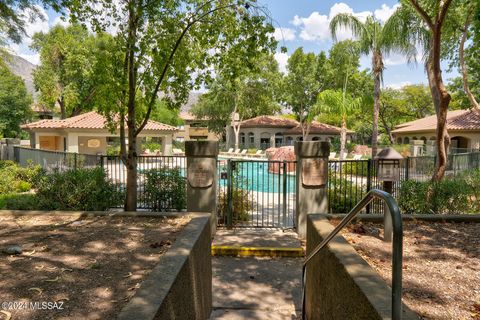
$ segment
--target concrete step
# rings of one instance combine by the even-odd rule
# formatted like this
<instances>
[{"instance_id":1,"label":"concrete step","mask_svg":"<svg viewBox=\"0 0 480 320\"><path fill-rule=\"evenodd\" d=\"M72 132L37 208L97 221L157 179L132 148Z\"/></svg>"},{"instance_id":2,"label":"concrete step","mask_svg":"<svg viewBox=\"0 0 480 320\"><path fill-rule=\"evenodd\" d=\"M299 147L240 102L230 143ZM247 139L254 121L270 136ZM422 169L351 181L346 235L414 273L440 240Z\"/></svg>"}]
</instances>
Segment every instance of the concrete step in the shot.
<instances>
[{"instance_id":1,"label":"concrete step","mask_svg":"<svg viewBox=\"0 0 480 320\"><path fill-rule=\"evenodd\" d=\"M301 319L301 310L276 310L240 309L217 309L213 311L210 320L245 320L249 319L254 320L286 320Z\"/></svg>"}]
</instances>

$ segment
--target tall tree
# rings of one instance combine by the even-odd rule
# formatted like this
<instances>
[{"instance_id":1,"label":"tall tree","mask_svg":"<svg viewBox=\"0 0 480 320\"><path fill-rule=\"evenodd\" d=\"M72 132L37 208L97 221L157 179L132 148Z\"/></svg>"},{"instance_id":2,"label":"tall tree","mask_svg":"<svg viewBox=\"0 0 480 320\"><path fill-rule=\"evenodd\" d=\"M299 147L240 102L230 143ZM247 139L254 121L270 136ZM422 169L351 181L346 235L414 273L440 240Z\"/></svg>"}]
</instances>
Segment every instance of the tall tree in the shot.
<instances>
[{"instance_id":1,"label":"tall tree","mask_svg":"<svg viewBox=\"0 0 480 320\"><path fill-rule=\"evenodd\" d=\"M31 47L40 53L40 64L34 72L34 84L39 93L39 101L52 110L55 106L59 106L62 119L80 114L83 111L88 111L93 108L96 91L96 79L97 73L95 69L98 50L97 47L96 38L80 25L76 24L66 27L57 24L47 33L35 33Z\"/></svg>"},{"instance_id":2,"label":"tall tree","mask_svg":"<svg viewBox=\"0 0 480 320\"><path fill-rule=\"evenodd\" d=\"M278 64L271 54L255 57L251 63L244 61L239 66L245 66L240 69L236 66L237 72L232 72L230 67L220 72L214 82L208 87L209 92L201 96L198 104L193 108L192 112L198 117L208 119L209 127L215 131L223 133L225 126L231 124L234 132L235 148L239 149L239 136L242 120L262 115L270 115L280 110L280 106L278 102L278 98L281 75L278 69Z\"/></svg>"},{"instance_id":3,"label":"tall tree","mask_svg":"<svg viewBox=\"0 0 480 320\"><path fill-rule=\"evenodd\" d=\"M20 77L13 75L6 66L0 66L0 135L3 137L19 137L21 131L20 124L24 123L32 117L32 113L30 108L32 103L32 98L27 92L24 81Z\"/></svg>"},{"instance_id":4,"label":"tall tree","mask_svg":"<svg viewBox=\"0 0 480 320\"><path fill-rule=\"evenodd\" d=\"M309 131L310 123L308 119L310 119L309 114L316 101L318 94L327 86L323 80L326 74L323 68L325 68L327 59L325 53L321 51L317 56L313 53L304 53L302 48L298 48L289 58L287 64L287 69L288 73L284 79L283 89L284 93L283 98L284 103L291 108L294 114L296 114L302 128L302 136L303 140L307 140Z\"/></svg>"},{"instance_id":5,"label":"tall tree","mask_svg":"<svg viewBox=\"0 0 480 320\"><path fill-rule=\"evenodd\" d=\"M341 123L340 146L340 152L339 159L341 160L345 159L346 153L347 129L347 120L348 114L352 114L357 109L365 102L360 98L352 98L344 89L343 91L337 90L332 90L328 89L320 93L310 116L313 118L323 113L337 113L341 115Z\"/></svg>"},{"instance_id":6,"label":"tall tree","mask_svg":"<svg viewBox=\"0 0 480 320\"><path fill-rule=\"evenodd\" d=\"M178 105L185 101L191 88L198 85L211 74L213 65L227 65L232 61L238 61L238 57L249 58L261 52L271 51L276 45L271 35L273 28L267 21L262 9L252 1L244 0L211 0L207 1L195 0L128 0L120 2L105 0L72 0L69 7L74 19L88 22L96 30L110 30L116 34L112 46L122 54L112 54L111 59L105 61L105 84L99 84L108 88L115 100L102 106L102 111L108 118L112 129L119 128L121 144L121 156L127 170L127 189L124 209L128 211L136 211L137 193L137 137L146 125L161 93L164 100L173 105Z\"/></svg>"},{"instance_id":7,"label":"tall tree","mask_svg":"<svg viewBox=\"0 0 480 320\"><path fill-rule=\"evenodd\" d=\"M383 57L393 50L408 53L415 49L411 44L403 42L394 46L393 40L396 35L383 28L383 25L372 16L368 16L364 23L360 19L351 14L342 13L337 15L330 21L330 28L333 38L336 39L337 32L341 28L347 27L351 30L353 34L358 40L360 51L367 55L372 54L372 69L374 76L374 98L373 119L372 142L372 157L376 157L378 146L378 121L380 105L381 83L383 79L383 74L384 66Z\"/></svg>"},{"instance_id":8,"label":"tall tree","mask_svg":"<svg viewBox=\"0 0 480 320\"><path fill-rule=\"evenodd\" d=\"M15 43L20 43L23 37L27 35L26 33L25 26L28 21L41 20L45 19L44 15L42 14L40 5L51 7L57 12L61 10L61 0L45 0L41 1L33 0L2 0L0 3L0 44L4 45L7 40L13 41Z\"/></svg>"},{"instance_id":9,"label":"tall tree","mask_svg":"<svg viewBox=\"0 0 480 320\"><path fill-rule=\"evenodd\" d=\"M406 44L416 44L420 43L425 51L425 66L437 119L436 137L437 157L436 167L431 180L437 181L442 180L445 174L447 163L447 150L450 143L446 124L448 109L451 97L443 81L441 64L442 52L442 34L445 28L446 22L449 17L448 13L453 0L444 0L440 1L436 0L402 0L401 5L390 18L384 27L388 32L397 35L394 39L395 44L399 45ZM416 51L411 51L410 56L415 55Z\"/></svg>"}]
</instances>

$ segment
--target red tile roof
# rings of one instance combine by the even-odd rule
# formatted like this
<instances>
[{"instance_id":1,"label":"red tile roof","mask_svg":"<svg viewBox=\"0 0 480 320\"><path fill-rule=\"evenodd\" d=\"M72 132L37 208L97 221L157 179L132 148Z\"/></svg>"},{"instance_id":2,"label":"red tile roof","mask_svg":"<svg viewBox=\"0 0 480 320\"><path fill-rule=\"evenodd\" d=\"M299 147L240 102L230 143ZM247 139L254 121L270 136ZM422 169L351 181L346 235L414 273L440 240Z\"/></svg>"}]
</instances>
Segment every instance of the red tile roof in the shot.
<instances>
[{"instance_id":1,"label":"red tile roof","mask_svg":"<svg viewBox=\"0 0 480 320\"><path fill-rule=\"evenodd\" d=\"M318 122L317 121L313 121L310 127L309 134L340 134L341 130L341 128L334 126ZM299 124L293 128L287 130L282 133L287 134L302 134L302 129L300 125ZM353 133L353 131L347 129L347 133Z\"/></svg>"},{"instance_id":2,"label":"red tile roof","mask_svg":"<svg viewBox=\"0 0 480 320\"><path fill-rule=\"evenodd\" d=\"M106 118L102 115L94 111L83 114L62 120L42 120L35 122L26 124L21 127L24 129L106 129ZM144 130L161 131L178 131L175 127L161 123L151 120L150 119L144 129Z\"/></svg>"},{"instance_id":3,"label":"red tile roof","mask_svg":"<svg viewBox=\"0 0 480 320\"><path fill-rule=\"evenodd\" d=\"M463 131L480 130L480 115L474 111L470 110L456 110L452 111L449 111L447 115L447 130L458 131ZM392 131L392 133L404 133L428 131L436 131L437 117L435 115L402 124L397 126L395 130Z\"/></svg>"},{"instance_id":4,"label":"red tile roof","mask_svg":"<svg viewBox=\"0 0 480 320\"><path fill-rule=\"evenodd\" d=\"M242 121L241 126L245 128L254 127L294 127L298 125L298 121L291 119L286 118L279 116L268 116L264 115Z\"/></svg>"}]
</instances>

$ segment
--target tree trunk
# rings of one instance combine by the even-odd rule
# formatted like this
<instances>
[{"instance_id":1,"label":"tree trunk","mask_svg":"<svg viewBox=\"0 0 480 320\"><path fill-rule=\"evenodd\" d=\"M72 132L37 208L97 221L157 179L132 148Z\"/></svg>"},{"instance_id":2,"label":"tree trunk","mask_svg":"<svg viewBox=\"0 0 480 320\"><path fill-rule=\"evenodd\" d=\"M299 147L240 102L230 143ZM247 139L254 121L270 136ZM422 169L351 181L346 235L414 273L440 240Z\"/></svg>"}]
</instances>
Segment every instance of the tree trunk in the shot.
<instances>
[{"instance_id":1,"label":"tree trunk","mask_svg":"<svg viewBox=\"0 0 480 320\"><path fill-rule=\"evenodd\" d=\"M459 58L461 69L464 89L467 96L469 100L476 112L480 114L480 105L476 100L470 89L468 82L468 72L465 61L464 56L464 49L465 43L467 39L468 29L470 25L470 21L473 11L470 11L466 19L464 27L460 44L459 53Z\"/></svg>"},{"instance_id":2,"label":"tree trunk","mask_svg":"<svg viewBox=\"0 0 480 320\"><path fill-rule=\"evenodd\" d=\"M437 119L436 138L437 156L436 167L431 180L440 181L444 177L447 165L447 151L450 141L447 129L447 116L449 103L451 98L444 85L443 80L441 75L440 62L433 59L433 55L440 53L440 35L434 33L432 40L431 49L426 67L430 90L432 94L433 102L436 111ZM435 41L436 38L439 41Z\"/></svg>"},{"instance_id":3,"label":"tree trunk","mask_svg":"<svg viewBox=\"0 0 480 320\"><path fill-rule=\"evenodd\" d=\"M65 119L66 117L66 112L64 98L62 95L57 101L59 105L61 114L61 119Z\"/></svg>"},{"instance_id":4,"label":"tree trunk","mask_svg":"<svg viewBox=\"0 0 480 320\"><path fill-rule=\"evenodd\" d=\"M235 150L240 149L239 144L239 138L240 128L240 124L233 124L233 127L235 139Z\"/></svg>"},{"instance_id":5,"label":"tree trunk","mask_svg":"<svg viewBox=\"0 0 480 320\"><path fill-rule=\"evenodd\" d=\"M342 118L341 130L340 139L340 153L339 158L340 160L344 160L345 157L347 132L346 121L346 115L343 115Z\"/></svg>"},{"instance_id":6,"label":"tree trunk","mask_svg":"<svg viewBox=\"0 0 480 320\"><path fill-rule=\"evenodd\" d=\"M377 155L378 147L378 125L380 105L380 97L381 75L383 70L383 66L382 55L380 51L377 50L373 52L372 63L374 74L374 99L373 118L372 141L372 159Z\"/></svg>"},{"instance_id":7,"label":"tree trunk","mask_svg":"<svg viewBox=\"0 0 480 320\"><path fill-rule=\"evenodd\" d=\"M128 99L127 108L128 116L127 120L128 134L128 148L126 160L127 180L126 195L124 209L126 211L136 211L137 207L137 164L136 141L136 100L135 102L136 92L137 68L135 61L135 55L136 29L136 14L132 3L129 7L129 17L127 46L126 50L128 55L127 65L128 81Z\"/></svg>"}]
</instances>

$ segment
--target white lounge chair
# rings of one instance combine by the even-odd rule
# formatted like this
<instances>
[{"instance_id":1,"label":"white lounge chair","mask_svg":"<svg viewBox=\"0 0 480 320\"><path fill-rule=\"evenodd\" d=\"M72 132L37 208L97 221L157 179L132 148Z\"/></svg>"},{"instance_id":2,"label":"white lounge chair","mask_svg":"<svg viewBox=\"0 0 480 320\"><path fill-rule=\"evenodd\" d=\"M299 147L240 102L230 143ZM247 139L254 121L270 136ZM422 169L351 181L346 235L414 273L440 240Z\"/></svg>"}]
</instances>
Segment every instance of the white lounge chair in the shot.
<instances>
[{"instance_id":1,"label":"white lounge chair","mask_svg":"<svg viewBox=\"0 0 480 320\"><path fill-rule=\"evenodd\" d=\"M336 155L336 152L330 152L329 157L329 159L335 159Z\"/></svg>"},{"instance_id":2,"label":"white lounge chair","mask_svg":"<svg viewBox=\"0 0 480 320\"><path fill-rule=\"evenodd\" d=\"M247 154L248 150L247 149L243 149L240 154L242 156L248 155Z\"/></svg>"},{"instance_id":3,"label":"white lounge chair","mask_svg":"<svg viewBox=\"0 0 480 320\"><path fill-rule=\"evenodd\" d=\"M183 154L183 151L182 150L177 148L173 148L172 151L173 155L179 155Z\"/></svg>"},{"instance_id":4,"label":"white lounge chair","mask_svg":"<svg viewBox=\"0 0 480 320\"><path fill-rule=\"evenodd\" d=\"M234 148L230 148L226 153L228 154L232 154L234 152Z\"/></svg>"},{"instance_id":5,"label":"white lounge chair","mask_svg":"<svg viewBox=\"0 0 480 320\"><path fill-rule=\"evenodd\" d=\"M363 155L354 155L353 157L353 161L354 160L356 161L361 160L362 156Z\"/></svg>"}]
</instances>

